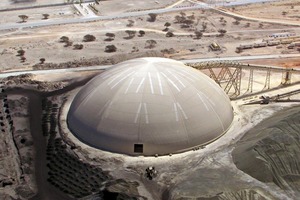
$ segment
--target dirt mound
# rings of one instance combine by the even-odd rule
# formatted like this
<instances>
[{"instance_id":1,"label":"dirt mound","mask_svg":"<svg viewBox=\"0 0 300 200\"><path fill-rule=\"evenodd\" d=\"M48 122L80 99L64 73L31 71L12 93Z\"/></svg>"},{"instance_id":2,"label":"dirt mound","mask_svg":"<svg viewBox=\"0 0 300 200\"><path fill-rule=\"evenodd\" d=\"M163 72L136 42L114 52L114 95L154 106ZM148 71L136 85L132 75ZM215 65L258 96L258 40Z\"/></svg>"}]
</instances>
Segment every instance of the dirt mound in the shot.
<instances>
[{"instance_id":1,"label":"dirt mound","mask_svg":"<svg viewBox=\"0 0 300 200\"><path fill-rule=\"evenodd\" d=\"M35 75L27 73L29 74L24 74L16 76L10 76L1 80L1 84L2 82L7 88L16 87L23 87L23 88L27 86L31 88L35 88L40 91L51 91L60 89L66 86L66 83L62 82L45 82L34 80L34 76Z\"/></svg>"},{"instance_id":2,"label":"dirt mound","mask_svg":"<svg viewBox=\"0 0 300 200\"><path fill-rule=\"evenodd\" d=\"M274 116L262 122L258 126L247 133L237 145L232 155L234 162L239 169L259 180L263 182L273 182L282 189L287 190L291 189L296 193L300 194L300 182L299 178L300 174L300 154L299 156L300 148L299 142L300 134L300 107L295 107L279 112Z\"/></svg>"}]
</instances>

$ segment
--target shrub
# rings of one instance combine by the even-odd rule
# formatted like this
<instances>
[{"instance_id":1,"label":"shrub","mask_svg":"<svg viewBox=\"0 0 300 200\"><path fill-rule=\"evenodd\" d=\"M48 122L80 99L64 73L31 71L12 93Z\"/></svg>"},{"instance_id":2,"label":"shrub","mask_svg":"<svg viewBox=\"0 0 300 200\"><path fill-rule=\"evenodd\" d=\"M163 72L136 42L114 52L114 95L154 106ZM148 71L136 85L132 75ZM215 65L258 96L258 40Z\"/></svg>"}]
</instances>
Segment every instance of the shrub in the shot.
<instances>
[{"instance_id":1,"label":"shrub","mask_svg":"<svg viewBox=\"0 0 300 200\"><path fill-rule=\"evenodd\" d=\"M89 42L97 40L96 39L96 37L92 35L88 34L83 37L83 42Z\"/></svg>"},{"instance_id":2,"label":"shrub","mask_svg":"<svg viewBox=\"0 0 300 200\"><path fill-rule=\"evenodd\" d=\"M128 34L128 37L124 37L124 39L131 39L135 36L136 32L137 31L129 30L124 31Z\"/></svg>"},{"instance_id":3,"label":"shrub","mask_svg":"<svg viewBox=\"0 0 300 200\"><path fill-rule=\"evenodd\" d=\"M45 58L40 58L40 64L43 64L45 62Z\"/></svg>"},{"instance_id":4,"label":"shrub","mask_svg":"<svg viewBox=\"0 0 300 200\"><path fill-rule=\"evenodd\" d=\"M83 49L83 45L81 44L77 44L73 45L73 46L75 50L79 50Z\"/></svg>"},{"instance_id":5,"label":"shrub","mask_svg":"<svg viewBox=\"0 0 300 200\"><path fill-rule=\"evenodd\" d=\"M174 33L169 31L169 32L166 33L166 37L173 37L174 35Z\"/></svg>"},{"instance_id":6,"label":"shrub","mask_svg":"<svg viewBox=\"0 0 300 200\"><path fill-rule=\"evenodd\" d=\"M41 14L43 15L43 19L48 19L49 18L49 14Z\"/></svg>"},{"instance_id":7,"label":"shrub","mask_svg":"<svg viewBox=\"0 0 300 200\"><path fill-rule=\"evenodd\" d=\"M65 43L69 41L69 38L67 36L63 36L60 38L60 42Z\"/></svg>"},{"instance_id":8,"label":"shrub","mask_svg":"<svg viewBox=\"0 0 300 200\"><path fill-rule=\"evenodd\" d=\"M23 56L25 54L25 50L21 49L17 51L18 55L19 56Z\"/></svg>"},{"instance_id":9,"label":"shrub","mask_svg":"<svg viewBox=\"0 0 300 200\"><path fill-rule=\"evenodd\" d=\"M139 32L139 37L143 37L145 35L145 31L141 30Z\"/></svg>"},{"instance_id":10,"label":"shrub","mask_svg":"<svg viewBox=\"0 0 300 200\"><path fill-rule=\"evenodd\" d=\"M148 15L149 15L148 21L151 22L155 22L157 17L157 14L153 13L149 13Z\"/></svg>"},{"instance_id":11,"label":"shrub","mask_svg":"<svg viewBox=\"0 0 300 200\"><path fill-rule=\"evenodd\" d=\"M157 43L155 40L147 40L146 43L145 48L147 48L151 49L155 47Z\"/></svg>"},{"instance_id":12,"label":"shrub","mask_svg":"<svg viewBox=\"0 0 300 200\"><path fill-rule=\"evenodd\" d=\"M115 45L107 45L105 48L105 52L109 53L114 52L116 52L117 48Z\"/></svg>"}]
</instances>

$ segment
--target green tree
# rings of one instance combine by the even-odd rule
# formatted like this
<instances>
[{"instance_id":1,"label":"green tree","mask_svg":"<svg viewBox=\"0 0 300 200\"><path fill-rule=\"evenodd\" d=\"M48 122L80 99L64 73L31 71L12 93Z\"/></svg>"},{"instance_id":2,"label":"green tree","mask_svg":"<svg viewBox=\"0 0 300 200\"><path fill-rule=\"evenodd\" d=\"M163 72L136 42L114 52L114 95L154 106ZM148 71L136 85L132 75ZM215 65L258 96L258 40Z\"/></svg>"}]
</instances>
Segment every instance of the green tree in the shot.
<instances>
[{"instance_id":1,"label":"green tree","mask_svg":"<svg viewBox=\"0 0 300 200\"><path fill-rule=\"evenodd\" d=\"M227 31L224 29L219 29L218 31L220 34L220 36L224 36Z\"/></svg>"},{"instance_id":2,"label":"green tree","mask_svg":"<svg viewBox=\"0 0 300 200\"><path fill-rule=\"evenodd\" d=\"M196 30L194 33L196 37L196 39L200 39L203 35L204 34L200 31Z\"/></svg>"},{"instance_id":3,"label":"green tree","mask_svg":"<svg viewBox=\"0 0 300 200\"><path fill-rule=\"evenodd\" d=\"M89 42L97 40L95 39L97 38L93 35L88 34L84 36L83 39L84 42Z\"/></svg>"},{"instance_id":4,"label":"green tree","mask_svg":"<svg viewBox=\"0 0 300 200\"><path fill-rule=\"evenodd\" d=\"M241 20L240 18L236 18L236 21L232 22L234 23L232 24L239 25Z\"/></svg>"},{"instance_id":5,"label":"green tree","mask_svg":"<svg viewBox=\"0 0 300 200\"><path fill-rule=\"evenodd\" d=\"M175 17L175 23L181 23L185 20L187 19L183 16L177 15Z\"/></svg>"},{"instance_id":6,"label":"green tree","mask_svg":"<svg viewBox=\"0 0 300 200\"><path fill-rule=\"evenodd\" d=\"M139 32L139 37L143 37L145 35L145 31L141 30Z\"/></svg>"},{"instance_id":7,"label":"green tree","mask_svg":"<svg viewBox=\"0 0 300 200\"><path fill-rule=\"evenodd\" d=\"M155 40L147 40L146 43L145 48L147 48L151 49L155 47L157 43Z\"/></svg>"},{"instance_id":8,"label":"green tree","mask_svg":"<svg viewBox=\"0 0 300 200\"><path fill-rule=\"evenodd\" d=\"M129 36L124 39L130 39L134 37L136 33L136 31L131 30L127 30L125 31L128 35Z\"/></svg>"},{"instance_id":9,"label":"green tree","mask_svg":"<svg viewBox=\"0 0 300 200\"><path fill-rule=\"evenodd\" d=\"M166 37L173 37L174 35L174 33L169 31L169 32L166 33Z\"/></svg>"},{"instance_id":10,"label":"green tree","mask_svg":"<svg viewBox=\"0 0 300 200\"><path fill-rule=\"evenodd\" d=\"M79 50L83 49L83 45L81 44L77 44L73 45L73 46L75 50Z\"/></svg>"},{"instance_id":11,"label":"green tree","mask_svg":"<svg viewBox=\"0 0 300 200\"><path fill-rule=\"evenodd\" d=\"M109 53L114 52L116 52L117 48L115 45L107 45L105 48L105 52Z\"/></svg>"},{"instance_id":12,"label":"green tree","mask_svg":"<svg viewBox=\"0 0 300 200\"><path fill-rule=\"evenodd\" d=\"M25 50L21 49L17 51L18 55L19 56L23 56L25 54Z\"/></svg>"},{"instance_id":13,"label":"green tree","mask_svg":"<svg viewBox=\"0 0 300 200\"><path fill-rule=\"evenodd\" d=\"M19 15L18 17L23 21L21 22L26 22L26 21L28 18L28 16L26 15Z\"/></svg>"},{"instance_id":14,"label":"green tree","mask_svg":"<svg viewBox=\"0 0 300 200\"><path fill-rule=\"evenodd\" d=\"M45 60L45 58L40 58L40 64L44 64Z\"/></svg>"},{"instance_id":15,"label":"green tree","mask_svg":"<svg viewBox=\"0 0 300 200\"><path fill-rule=\"evenodd\" d=\"M22 61L20 62L25 62L26 61L26 57L22 56L21 56L20 60Z\"/></svg>"},{"instance_id":16,"label":"green tree","mask_svg":"<svg viewBox=\"0 0 300 200\"><path fill-rule=\"evenodd\" d=\"M153 13L149 13L149 15L148 13L149 17L148 21L151 22L155 22L157 17L157 14Z\"/></svg>"},{"instance_id":17,"label":"green tree","mask_svg":"<svg viewBox=\"0 0 300 200\"><path fill-rule=\"evenodd\" d=\"M115 38L115 34L113 33L106 33L105 35L108 37Z\"/></svg>"},{"instance_id":18,"label":"green tree","mask_svg":"<svg viewBox=\"0 0 300 200\"><path fill-rule=\"evenodd\" d=\"M163 25L167 28L172 25L170 24L172 23L167 22Z\"/></svg>"},{"instance_id":19,"label":"green tree","mask_svg":"<svg viewBox=\"0 0 300 200\"><path fill-rule=\"evenodd\" d=\"M45 19L45 20L49 18L50 15L48 14L41 14L43 15L43 19Z\"/></svg>"},{"instance_id":20,"label":"green tree","mask_svg":"<svg viewBox=\"0 0 300 200\"><path fill-rule=\"evenodd\" d=\"M163 31L168 31L169 30L169 26L171 26L171 23L167 22L164 24L165 28Z\"/></svg>"},{"instance_id":21,"label":"green tree","mask_svg":"<svg viewBox=\"0 0 300 200\"><path fill-rule=\"evenodd\" d=\"M114 40L115 36L115 34L113 33L107 33L105 34L108 38L105 39L105 41L110 41Z\"/></svg>"},{"instance_id":22,"label":"green tree","mask_svg":"<svg viewBox=\"0 0 300 200\"><path fill-rule=\"evenodd\" d=\"M69 38L67 36L63 36L60 38L60 42L65 43L69 41Z\"/></svg>"},{"instance_id":23,"label":"green tree","mask_svg":"<svg viewBox=\"0 0 300 200\"><path fill-rule=\"evenodd\" d=\"M134 23L134 21L132 20L128 20L128 24L125 26L130 27L132 27Z\"/></svg>"}]
</instances>

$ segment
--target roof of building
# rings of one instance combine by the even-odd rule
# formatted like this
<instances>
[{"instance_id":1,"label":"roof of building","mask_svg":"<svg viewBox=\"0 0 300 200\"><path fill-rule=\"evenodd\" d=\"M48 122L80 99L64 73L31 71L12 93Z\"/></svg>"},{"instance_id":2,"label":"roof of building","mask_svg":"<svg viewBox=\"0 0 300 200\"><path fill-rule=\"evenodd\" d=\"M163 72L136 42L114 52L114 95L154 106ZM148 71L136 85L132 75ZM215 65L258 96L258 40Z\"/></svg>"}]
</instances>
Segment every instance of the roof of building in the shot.
<instances>
[{"instance_id":1,"label":"roof of building","mask_svg":"<svg viewBox=\"0 0 300 200\"><path fill-rule=\"evenodd\" d=\"M140 58L123 62L95 77L83 87L75 97L71 105L68 115L68 122L70 130L82 141L97 148L108 151L133 155L146 155L165 154L181 152L202 144L213 141L225 132L231 124L233 117L233 111L228 97L220 87L209 77L197 70L187 66L180 62L164 58Z\"/></svg>"}]
</instances>

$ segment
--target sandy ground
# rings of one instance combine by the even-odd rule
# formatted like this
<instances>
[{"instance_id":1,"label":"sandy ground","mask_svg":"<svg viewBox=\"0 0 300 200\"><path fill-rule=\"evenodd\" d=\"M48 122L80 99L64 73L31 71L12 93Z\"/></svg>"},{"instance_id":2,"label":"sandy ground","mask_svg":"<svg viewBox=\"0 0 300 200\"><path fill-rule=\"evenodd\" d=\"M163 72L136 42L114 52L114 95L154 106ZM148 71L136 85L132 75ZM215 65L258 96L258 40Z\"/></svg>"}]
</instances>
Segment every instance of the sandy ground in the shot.
<instances>
[{"instance_id":1,"label":"sandy ground","mask_svg":"<svg viewBox=\"0 0 300 200\"><path fill-rule=\"evenodd\" d=\"M266 65L275 66L281 66L291 68L300 68L300 59L298 58L292 58L288 59L273 59L255 60L250 60L244 61L245 63L258 64L262 64L262 63Z\"/></svg>"},{"instance_id":2,"label":"sandy ground","mask_svg":"<svg viewBox=\"0 0 300 200\"><path fill-rule=\"evenodd\" d=\"M285 1L271 2L267 2L263 3L253 4L242 6L235 6L233 11L240 14L247 16L255 17L260 16L263 18L276 19L280 19L299 22L300 20L299 11L300 13L300 2L293 0L283 0Z\"/></svg>"},{"instance_id":3,"label":"sandy ground","mask_svg":"<svg viewBox=\"0 0 300 200\"><path fill-rule=\"evenodd\" d=\"M14 23L22 21L17 17L22 14L26 15L29 17L26 21L38 21L42 19L42 14L49 13L49 19L53 20L58 19L65 19L72 18L83 17L76 8L72 4L60 6L50 6L54 4L66 2L63 0L57 0L53 1L41 0L36 1L32 0L28 0L20 1L20 3L12 3L12 1L5 0L0 2L1 9L9 8L22 7L26 7L42 5L49 5L48 7L36 8L20 10L12 11L1 12L0 16L1 15L6 17L0 19L0 23ZM114 0L110 1L100 1L99 5L95 5L99 12L97 15L115 15L126 12L167 7L168 5L172 5L177 0L153 1L143 1L131 0L124 2ZM28 3L21 3L26 2Z\"/></svg>"},{"instance_id":4,"label":"sandy ground","mask_svg":"<svg viewBox=\"0 0 300 200\"><path fill-rule=\"evenodd\" d=\"M114 15L120 13L135 11L146 10L159 8L163 8L173 4L179 0L157 0L145 1L133 0L123 1L115 0L111 0L109 1L100 1L99 5L96 5L96 7L99 11L98 15Z\"/></svg>"},{"instance_id":5,"label":"sandy ground","mask_svg":"<svg viewBox=\"0 0 300 200\"><path fill-rule=\"evenodd\" d=\"M232 23L236 20L231 17L221 15L211 11L203 11L199 12L187 11L183 14L194 18L192 28L181 28L180 24L176 23L175 17L182 14L177 13L159 14L155 23L147 22L148 16L108 21L101 21L84 24L64 25L40 28L20 30L13 32L1 32L0 49L1 68L4 69L30 68L35 64L39 63L39 58L45 58L47 63L59 63L82 59L88 59L96 57L125 57L129 54L144 54L151 50L157 51L159 53L165 49L176 49L170 54L166 54L163 56L178 59L183 59L227 56L250 55L293 53L298 52L295 50L287 50L287 46L280 49L273 47L246 50L239 54L235 52L236 47L241 44L257 42L267 38L269 34L287 29L288 27L281 25L264 24L263 29L258 28L260 23L251 21L249 27L245 27L248 22L243 20L237 25ZM66 35L75 44L84 44L83 50L74 50L72 46L64 48L64 44L59 42L59 38ZM169 30L174 32L175 36L167 38L164 30L166 21L171 23ZM196 40L194 37L194 30L203 30L203 24L206 24L206 28L201 39ZM92 34L96 37L96 41L87 43L82 42L83 36L87 34ZM220 44L222 51L211 51L209 46L212 42L216 42ZM17 52L20 49L25 49L26 62L21 62ZM116 45L117 51L113 53L108 53L104 52L107 45ZM154 40L158 43L151 49L145 47L147 46L146 40ZM104 41L108 38L104 35L109 32L114 33L116 37L111 41ZM224 37L217 37L219 28L228 30ZM135 35L132 39L128 39L126 30L136 31ZM144 30L146 34L142 37L138 37L138 30ZM129 20L133 20L133 26L128 28ZM296 33L300 33L300 29L292 28ZM224 21L220 20L222 16Z\"/></svg>"}]
</instances>

